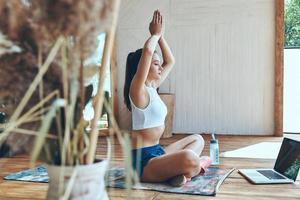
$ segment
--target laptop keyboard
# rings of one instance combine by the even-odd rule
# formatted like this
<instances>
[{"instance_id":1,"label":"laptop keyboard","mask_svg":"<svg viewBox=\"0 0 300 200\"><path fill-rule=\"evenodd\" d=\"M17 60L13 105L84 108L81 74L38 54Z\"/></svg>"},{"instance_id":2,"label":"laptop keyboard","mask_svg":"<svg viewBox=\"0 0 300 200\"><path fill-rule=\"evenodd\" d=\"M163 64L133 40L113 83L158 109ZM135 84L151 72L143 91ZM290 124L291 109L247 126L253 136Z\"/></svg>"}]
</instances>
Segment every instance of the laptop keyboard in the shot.
<instances>
[{"instance_id":1,"label":"laptop keyboard","mask_svg":"<svg viewBox=\"0 0 300 200\"><path fill-rule=\"evenodd\" d=\"M278 174L271 170L257 170L257 171L266 177L270 179L286 179L286 178Z\"/></svg>"}]
</instances>

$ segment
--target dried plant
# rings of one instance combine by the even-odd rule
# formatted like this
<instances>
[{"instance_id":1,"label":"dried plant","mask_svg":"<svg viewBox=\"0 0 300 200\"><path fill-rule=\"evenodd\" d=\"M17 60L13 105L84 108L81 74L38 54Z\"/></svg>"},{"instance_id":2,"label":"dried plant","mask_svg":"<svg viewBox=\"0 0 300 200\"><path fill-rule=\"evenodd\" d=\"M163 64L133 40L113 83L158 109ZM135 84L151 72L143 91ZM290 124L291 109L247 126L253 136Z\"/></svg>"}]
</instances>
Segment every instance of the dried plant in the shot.
<instances>
[{"instance_id":1,"label":"dried plant","mask_svg":"<svg viewBox=\"0 0 300 200\"><path fill-rule=\"evenodd\" d=\"M105 31L111 24L111 12L112 8L111 5L113 1L105 0L98 1L90 0L81 1L73 0L45 0L43 1L32 1L31 9L33 10L32 15L32 23L35 29L36 28L35 34L43 41L52 41L60 35L69 36L74 36L84 48L83 51L87 51L88 55L91 53L91 49L95 49L95 43L93 38L96 38L99 33Z\"/></svg>"},{"instance_id":2,"label":"dried plant","mask_svg":"<svg viewBox=\"0 0 300 200\"><path fill-rule=\"evenodd\" d=\"M35 73L30 72L31 76L30 81L35 77L34 81L30 83L28 91L25 94L15 95L20 97L24 95L19 105L11 116L9 126L1 136L2 140L12 131L16 125L23 125L25 121L20 120L27 116L40 112L38 116L43 115L43 108L50 104L50 99L41 104L33 113L24 113L31 97L34 96L34 101L30 103L30 107L36 104L38 99L44 100L44 96L48 95L55 87L46 92L42 79L44 75L48 73L48 69L55 68L56 74L55 79L60 81L54 85L59 92L57 97L62 96L66 103L64 112L65 116L64 124L55 127L55 133L65 127L64 133L60 133L64 138L61 157L63 164L67 158L72 160L69 146L73 138L79 142L84 141L84 131L86 124L82 119L78 121L76 114L77 101L79 97L83 105L82 90L83 80L86 73L83 73L82 66L83 61L93 52L97 44L95 40L101 31L107 31L111 25L112 1L105 0L99 1L85 0L87 1L67 0L24 1L12 0L10 1L1 1L0 6L2 16L9 20L7 22L3 20L0 23L1 30L22 46L18 50L12 41L7 40L5 36L1 33L0 38L5 50L1 55L23 49L22 54L14 54L13 57L19 57L24 60L25 65L34 69ZM6 56L1 58L2 63L11 70L20 65ZM4 85L7 89L13 85L10 81L8 85ZM47 126L50 130L52 126L50 121ZM39 95L36 89L39 84ZM52 45L56 39L56 45ZM1 82L8 82L5 79ZM49 48L52 48L49 54ZM17 79L16 76L11 79ZM24 85L21 85L23 91ZM97 98L103 95L99 94ZM74 148L77 153L78 149ZM43 60L47 55L47 59ZM73 147L77 146L73 143Z\"/></svg>"},{"instance_id":3,"label":"dried plant","mask_svg":"<svg viewBox=\"0 0 300 200\"><path fill-rule=\"evenodd\" d=\"M104 105L109 114L112 126L108 129L110 133L115 133L120 142L125 155L128 159L125 163L128 172L127 185L131 186L131 177L133 173L130 160L130 147L129 138L124 136L124 132L120 130L112 113L109 104L105 101L103 89L105 74L109 64L116 28L117 15L120 1L103 0L99 1L89 0L45 0L41 1L19 0L0 1L0 63L1 67L0 74L0 81L3 85L4 91L0 93L0 100L9 104L19 102L14 109L9 110L10 120L4 127L4 131L0 135L0 145L13 133L19 133L36 136L31 158L33 163L39 158L50 164L69 166L81 164L89 164L94 161L96 146L98 138L97 121ZM81 112L83 107L84 97L83 81L90 78L100 67L96 65L90 65L89 70L84 71L83 65L84 61L96 48L97 44L95 40L102 31L107 33L102 61L100 69L97 95L93 99L95 107L95 115L93 120L91 134L86 131L87 123L83 118ZM11 100L12 95L7 91L16 91ZM43 151L43 156L38 157Z\"/></svg>"},{"instance_id":4,"label":"dried plant","mask_svg":"<svg viewBox=\"0 0 300 200\"><path fill-rule=\"evenodd\" d=\"M34 78L38 73L40 64L47 56L51 47L57 38L62 34L66 39L65 55L68 59L65 68L60 67L66 59L61 58L62 54L57 55L52 61L39 86L40 91L34 91L31 98L25 106L24 110L28 110L41 99L56 89L59 89L61 96L66 97L66 88L62 88L62 80L61 75L70 72L68 77L64 76L65 81L73 82L71 84L72 94L77 94L82 87L78 80L81 62L95 49L97 35L108 28L111 23L112 1L104 0L99 1L55 0L34 1L24 0L6 0L0 2L0 28L1 32L0 39L0 61L1 68L0 73L0 81L2 85L0 96L0 102L3 107L0 111L5 111L10 118L17 104L25 94L24 88L28 88ZM11 145L13 153L24 150L19 146L31 146L25 144L31 140L28 138L23 140L23 145L14 144L16 137L27 137L18 135L11 134L7 142ZM26 124L24 128L35 129L39 126L35 123ZM22 53L15 52L22 48ZM65 73L61 73L64 68ZM6 53L15 53L9 55Z\"/></svg>"}]
</instances>

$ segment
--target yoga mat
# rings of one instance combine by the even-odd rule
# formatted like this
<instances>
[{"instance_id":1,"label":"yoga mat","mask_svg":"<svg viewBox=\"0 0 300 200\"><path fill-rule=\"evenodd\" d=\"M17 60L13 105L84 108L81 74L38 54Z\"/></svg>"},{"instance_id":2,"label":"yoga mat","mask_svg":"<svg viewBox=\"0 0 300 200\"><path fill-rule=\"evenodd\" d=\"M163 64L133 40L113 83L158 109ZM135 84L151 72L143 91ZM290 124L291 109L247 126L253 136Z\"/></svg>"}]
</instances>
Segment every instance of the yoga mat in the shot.
<instances>
[{"instance_id":1,"label":"yoga mat","mask_svg":"<svg viewBox=\"0 0 300 200\"><path fill-rule=\"evenodd\" d=\"M219 155L222 157L232 157L247 158L251 158L270 159L276 159L279 152L281 146L281 142L263 142L241 148L231 151L224 152Z\"/></svg>"},{"instance_id":2,"label":"yoga mat","mask_svg":"<svg viewBox=\"0 0 300 200\"><path fill-rule=\"evenodd\" d=\"M228 175L235 169L225 169L210 167L204 174L193 177L191 181L188 182L184 185L180 187L175 187L171 186L167 183L138 183L133 186L133 189L152 190L162 192L174 193L187 194L196 195L215 196L220 186ZM119 177L124 177L124 168L116 167L108 170L109 177L108 186L118 188L125 188L125 179ZM115 176L118 179L114 179Z\"/></svg>"},{"instance_id":3,"label":"yoga mat","mask_svg":"<svg viewBox=\"0 0 300 200\"><path fill-rule=\"evenodd\" d=\"M41 165L32 169L24 170L19 172L13 173L4 177L5 180L11 180L22 181L37 182L48 183L49 179L48 174L46 168L42 165Z\"/></svg>"},{"instance_id":4,"label":"yoga mat","mask_svg":"<svg viewBox=\"0 0 300 200\"><path fill-rule=\"evenodd\" d=\"M134 185L133 189L152 190L163 192L176 193L187 194L202 195L211 196L215 196L220 186L225 179L234 169L208 168L205 174L194 177L188 182L184 185L180 187L173 187L165 183L138 183ZM25 170L15 173L9 175L4 177L5 180L27 181L34 182L42 182L47 183L49 180L47 172L44 166L40 165L32 169ZM125 188L125 171L123 167L117 166L113 166L108 170L107 174L108 186L118 188Z\"/></svg>"}]
</instances>

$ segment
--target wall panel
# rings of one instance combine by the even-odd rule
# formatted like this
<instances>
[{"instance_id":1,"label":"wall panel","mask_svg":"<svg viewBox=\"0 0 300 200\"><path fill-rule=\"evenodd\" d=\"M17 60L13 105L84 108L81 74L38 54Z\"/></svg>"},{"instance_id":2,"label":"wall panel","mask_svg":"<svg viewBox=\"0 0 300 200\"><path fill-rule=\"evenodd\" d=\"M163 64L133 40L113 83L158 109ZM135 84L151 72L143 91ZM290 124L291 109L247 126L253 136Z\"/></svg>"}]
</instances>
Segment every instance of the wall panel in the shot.
<instances>
[{"instance_id":1,"label":"wall panel","mask_svg":"<svg viewBox=\"0 0 300 200\"><path fill-rule=\"evenodd\" d=\"M214 131L226 134L273 134L274 120L274 66L275 30L274 19L275 13L273 0L209 0L187 0L149 1L128 1L122 2L126 4L121 11L118 32L119 95L120 121L123 128L130 128L130 114L124 109L122 94L125 70L125 63L128 52L141 47L149 35L148 30L148 25L153 10L158 7L166 17L166 37L174 53L176 60L176 66L159 91L175 93L176 97L173 129L175 133L197 133Z\"/></svg>"}]
</instances>

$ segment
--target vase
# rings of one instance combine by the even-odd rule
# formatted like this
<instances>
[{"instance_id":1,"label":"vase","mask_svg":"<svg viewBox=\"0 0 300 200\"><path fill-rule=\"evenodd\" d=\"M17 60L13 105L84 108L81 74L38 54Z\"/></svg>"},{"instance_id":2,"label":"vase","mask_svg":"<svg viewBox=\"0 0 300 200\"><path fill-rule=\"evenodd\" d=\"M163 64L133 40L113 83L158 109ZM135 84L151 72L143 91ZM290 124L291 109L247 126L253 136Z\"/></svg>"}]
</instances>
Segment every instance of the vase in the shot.
<instances>
[{"instance_id":1,"label":"vase","mask_svg":"<svg viewBox=\"0 0 300 200\"><path fill-rule=\"evenodd\" d=\"M107 160L103 160L89 165L66 166L46 165L49 177L49 186L47 194L47 200L57 200L64 196L68 196L68 200L108 200L108 196L106 191L104 178L106 170L107 170L108 162ZM70 188L69 184L73 179L74 180Z\"/></svg>"}]
</instances>

